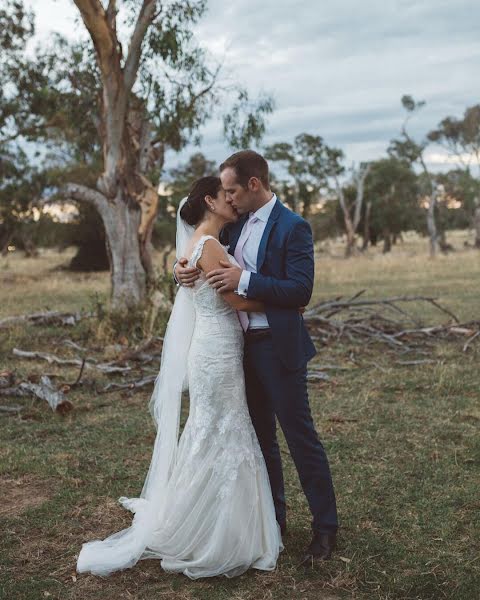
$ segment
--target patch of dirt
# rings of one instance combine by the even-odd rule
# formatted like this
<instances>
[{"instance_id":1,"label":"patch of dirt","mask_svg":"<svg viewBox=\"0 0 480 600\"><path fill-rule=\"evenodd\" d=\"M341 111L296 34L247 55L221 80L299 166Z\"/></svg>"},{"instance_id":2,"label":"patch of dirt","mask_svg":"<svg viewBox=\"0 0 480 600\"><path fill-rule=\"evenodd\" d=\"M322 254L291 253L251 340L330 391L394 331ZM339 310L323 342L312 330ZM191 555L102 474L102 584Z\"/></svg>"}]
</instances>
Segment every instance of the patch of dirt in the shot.
<instances>
[{"instance_id":1,"label":"patch of dirt","mask_svg":"<svg viewBox=\"0 0 480 600\"><path fill-rule=\"evenodd\" d=\"M0 505L0 517L10 517L20 515L27 510L41 505L51 497L52 493L52 489L51 482L45 481L33 476L26 476L16 479L5 477L0 477L0 487L2 490L2 502Z\"/></svg>"}]
</instances>

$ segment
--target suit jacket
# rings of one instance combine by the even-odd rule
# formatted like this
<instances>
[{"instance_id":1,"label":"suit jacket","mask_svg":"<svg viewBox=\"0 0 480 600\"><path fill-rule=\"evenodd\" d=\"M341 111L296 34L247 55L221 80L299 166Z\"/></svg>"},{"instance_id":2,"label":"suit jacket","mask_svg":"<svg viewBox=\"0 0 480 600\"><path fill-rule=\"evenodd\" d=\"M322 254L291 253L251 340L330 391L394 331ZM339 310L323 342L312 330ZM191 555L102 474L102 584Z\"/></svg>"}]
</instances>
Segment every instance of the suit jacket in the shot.
<instances>
[{"instance_id":1,"label":"suit jacket","mask_svg":"<svg viewBox=\"0 0 480 600\"><path fill-rule=\"evenodd\" d=\"M257 262L257 273L251 273L247 297L265 302L266 315L271 331L274 348L285 367L290 370L296 370L305 366L316 353L315 347L308 333L303 318L298 309L308 304L312 294L314 282L314 256L312 230L308 222L287 208L277 199L267 223L259 246ZM249 216L244 216L236 223L228 226L223 233L221 242L229 244L229 253L233 255L244 224Z\"/></svg>"}]
</instances>

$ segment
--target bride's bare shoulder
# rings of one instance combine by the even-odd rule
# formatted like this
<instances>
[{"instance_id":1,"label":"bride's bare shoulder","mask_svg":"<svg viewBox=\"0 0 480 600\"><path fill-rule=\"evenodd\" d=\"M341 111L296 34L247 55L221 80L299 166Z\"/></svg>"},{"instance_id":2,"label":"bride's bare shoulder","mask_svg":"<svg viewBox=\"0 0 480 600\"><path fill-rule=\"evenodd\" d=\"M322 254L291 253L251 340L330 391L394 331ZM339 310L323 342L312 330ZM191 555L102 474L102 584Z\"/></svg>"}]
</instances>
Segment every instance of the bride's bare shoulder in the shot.
<instances>
[{"instance_id":1,"label":"bride's bare shoulder","mask_svg":"<svg viewBox=\"0 0 480 600\"><path fill-rule=\"evenodd\" d=\"M221 260L225 260L226 252L224 247L217 238L210 236L203 236L207 239L202 240L202 247L197 260L197 266L203 270L206 273L218 267Z\"/></svg>"}]
</instances>

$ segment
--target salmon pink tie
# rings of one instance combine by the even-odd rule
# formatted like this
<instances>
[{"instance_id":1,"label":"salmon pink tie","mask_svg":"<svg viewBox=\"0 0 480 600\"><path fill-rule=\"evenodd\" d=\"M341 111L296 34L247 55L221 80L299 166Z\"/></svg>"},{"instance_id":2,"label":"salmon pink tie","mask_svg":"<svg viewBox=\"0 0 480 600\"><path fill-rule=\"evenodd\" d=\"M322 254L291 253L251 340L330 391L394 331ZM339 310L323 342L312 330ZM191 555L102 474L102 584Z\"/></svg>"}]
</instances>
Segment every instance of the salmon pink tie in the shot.
<instances>
[{"instance_id":1,"label":"salmon pink tie","mask_svg":"<svg viewBox=\"0 0 480 600\"><path fill-rule=\"evenodd\" d=\"M249 237L252 230L253 225L260 219L253 214L251 214L247 223L244 227L236 246L234 254L235 259L243 270L247 270L245 264L243 257L243 249ZM244 331L247 331L249 324L249 320L248 313L243 311L237 311L238 317Z\"/></svg>"}]
</instances>

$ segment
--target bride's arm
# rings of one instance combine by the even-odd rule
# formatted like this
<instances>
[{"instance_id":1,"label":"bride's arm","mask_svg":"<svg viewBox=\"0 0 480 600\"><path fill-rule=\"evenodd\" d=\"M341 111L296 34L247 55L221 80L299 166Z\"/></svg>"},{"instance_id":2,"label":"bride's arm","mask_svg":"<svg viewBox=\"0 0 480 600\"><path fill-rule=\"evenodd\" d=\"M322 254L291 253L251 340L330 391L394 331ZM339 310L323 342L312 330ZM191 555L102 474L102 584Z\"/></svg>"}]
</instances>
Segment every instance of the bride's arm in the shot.
<instances>
[{"instance_id":1,"label":"bride's arm","mask_svg":"<svg viewBox=\"0 0 480 600\"><path fill-rule=\"evenodd\" d=\"M226 261L225 249L215 240L207 240L204 245L201 257L196 264L203 272L207 274L211 271L222 267L219 261ZM226 292L221 295L234 309L247 312L264 312L265 306L262 301L244 298L233 292Z\"/></svg>"}]
</instances>

